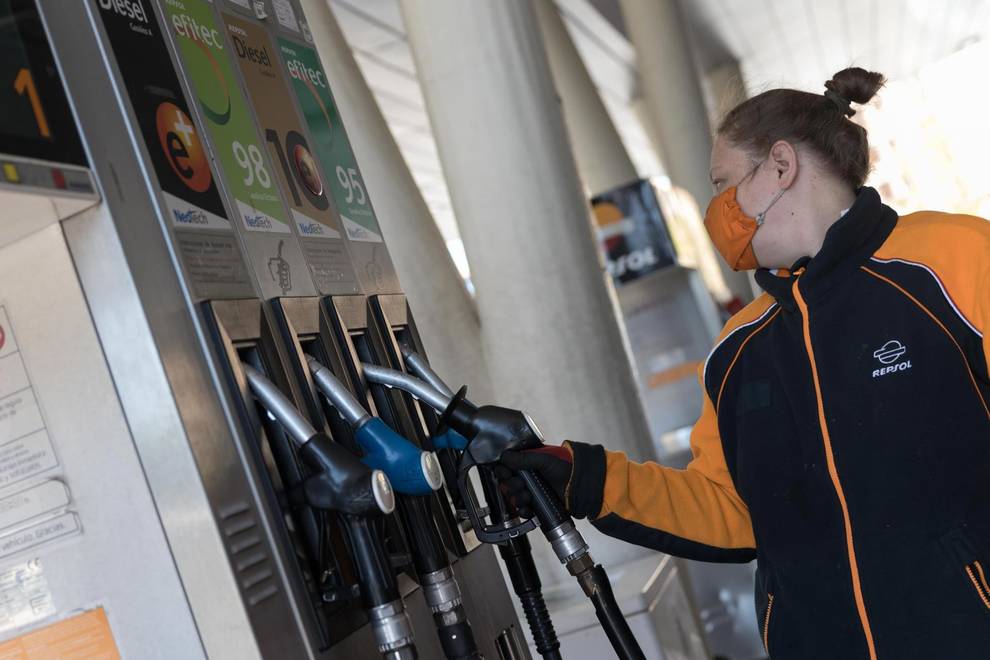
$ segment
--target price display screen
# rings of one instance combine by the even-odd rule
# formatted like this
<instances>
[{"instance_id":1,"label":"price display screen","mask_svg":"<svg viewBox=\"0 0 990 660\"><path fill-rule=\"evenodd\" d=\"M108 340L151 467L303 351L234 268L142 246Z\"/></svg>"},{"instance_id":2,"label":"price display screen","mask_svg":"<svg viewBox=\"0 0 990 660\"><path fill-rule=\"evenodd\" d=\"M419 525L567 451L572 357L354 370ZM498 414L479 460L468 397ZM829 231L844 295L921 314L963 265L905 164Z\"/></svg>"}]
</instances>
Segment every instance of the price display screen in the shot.
<instances>
[{"instance_id":1,"label":"price display screen","mask_svg":"<svg viewBox=\"0 0 990 660\"><path fill-rule=\"evenodd\" d=\"M0 0L0 154L9 156L86 166L86 160L64 90L39 16L33 0Z\"/></svg>"}]
</instances>

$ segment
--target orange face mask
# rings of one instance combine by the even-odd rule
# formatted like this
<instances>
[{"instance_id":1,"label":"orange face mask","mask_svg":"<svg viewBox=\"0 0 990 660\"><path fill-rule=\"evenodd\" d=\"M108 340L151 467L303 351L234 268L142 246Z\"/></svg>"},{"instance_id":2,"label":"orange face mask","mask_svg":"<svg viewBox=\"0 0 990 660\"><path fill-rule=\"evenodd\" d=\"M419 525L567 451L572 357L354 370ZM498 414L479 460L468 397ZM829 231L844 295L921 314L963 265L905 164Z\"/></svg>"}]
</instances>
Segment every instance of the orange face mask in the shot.
<instances>
[{"instance_id":1,"label":"orange face mask","mask_svg":"<svg viewBox=\"0 0 990 660\"><path fill-rule=\"evenodd\" d=\"M784 189L780 189L765 209L754 218L748 216L743 212L736 199L737 186L732 186L714 197L710 203L706 212L704 223L710 237L716 248L732 269L737 271L757 269L759 265L752 247L752 242L757 230L763 225L766 214L783 193Z\"/></svg>"}]
</instances>

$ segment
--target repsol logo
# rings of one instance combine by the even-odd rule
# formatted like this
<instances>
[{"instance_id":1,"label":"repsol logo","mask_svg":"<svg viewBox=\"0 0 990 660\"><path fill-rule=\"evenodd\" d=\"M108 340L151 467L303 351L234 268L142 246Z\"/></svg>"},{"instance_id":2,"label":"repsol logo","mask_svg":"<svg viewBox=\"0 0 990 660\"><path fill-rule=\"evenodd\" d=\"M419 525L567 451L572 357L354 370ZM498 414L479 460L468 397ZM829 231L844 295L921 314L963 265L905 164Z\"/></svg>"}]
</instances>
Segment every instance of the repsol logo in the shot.
<instances>
[{"instance_id":1,"label":"repsol logo","mask_svg":"<svg viewBox=\"0 0 990 660\"><path fill-rule=\"evenodd\" d=\"M620 277L630 272L635 273L654 266L660 262L652 247L647 247L620 256L618 259L608 261L607 268L611 277Z\"/></svg>"},{"instance_id":2,"label":"repsol logo","mask_svg":"<svg viewBox=\"0 0 990 660\"><path fill-rule=\"evenodd\" d=\"M296 60L289 60L287 63L287 68L291 77L306 82L310 82L317 87L327 88L327 83L323 72L306 66L302 61Z\"/></svg>"},{"instance_id":3,"label":"repsol logo","mask_svg":"<svg viewBox=\"0 0 990 660\"><path fill-rule=\"evenodd\" d=\"M884 376L896 372L905 371L912 368L912 365L910 360L899 363L879 369L873 370L873 378Z\"/></svg>"},{"instance_id":4,"label":"repsol logo","mask_svg":"<svg viewBox=\"0 0 990 660\"><path fill-rule=\"evenodd\" d=\"M148 23L146 11L141 0L99 0L99 5L101 9L107 11L111 10L124 17Z\"/></svg>"},{"instance_id":5,"label":"repsol logo","mask_svg":"<svg viewBox=\"0 0 990 660\"><path fill-rule=\"evenodd\" d=\"M238 36L231 34L236 54L241 58L266 67L271 67L271 60L266 48L259 49L249 45L248 43Z\"/></svg>"},{"instance_id":6,"label":"repsol logo","mask_svg":"<svg viewBox=\"0 0 990 660\"><path fill-rule=\"evenodd\" d=\"M902 372L912 368L911 360L907 360L896 362L908 352L906 346L897 340L890 340L874 352L873 357L882 364L886 366L873 370L872 377L877 378L898 372Z\"/></svg>"}]
</instances>

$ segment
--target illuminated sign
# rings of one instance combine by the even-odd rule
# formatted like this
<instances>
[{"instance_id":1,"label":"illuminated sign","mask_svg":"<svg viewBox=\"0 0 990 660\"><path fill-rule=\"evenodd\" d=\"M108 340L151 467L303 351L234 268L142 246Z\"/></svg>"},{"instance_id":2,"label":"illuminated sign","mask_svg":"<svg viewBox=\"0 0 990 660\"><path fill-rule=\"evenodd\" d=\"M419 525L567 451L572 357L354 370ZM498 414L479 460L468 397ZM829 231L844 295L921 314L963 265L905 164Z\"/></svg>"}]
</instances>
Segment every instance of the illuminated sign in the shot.
<instances>
[{"instance_id":1,"label":"illuminated sign","mask_svg":"<svg viewBox=\"0 0 990 660\"><path fill-rule=\"evenodd\" d=\"M56 170L49 167L44 168L44 182L39 182L34 175L37 165L25 164L36 161L86 167L87 162L63 86L53 59L53 55L33 0L0 0L0 160L5 162L2 181L54 188L59 187L77 192L89 193L93 191L88 174L78 175L79 169ZM7 161L18 161L15 166Z\"/></svg>"}]
</instances>

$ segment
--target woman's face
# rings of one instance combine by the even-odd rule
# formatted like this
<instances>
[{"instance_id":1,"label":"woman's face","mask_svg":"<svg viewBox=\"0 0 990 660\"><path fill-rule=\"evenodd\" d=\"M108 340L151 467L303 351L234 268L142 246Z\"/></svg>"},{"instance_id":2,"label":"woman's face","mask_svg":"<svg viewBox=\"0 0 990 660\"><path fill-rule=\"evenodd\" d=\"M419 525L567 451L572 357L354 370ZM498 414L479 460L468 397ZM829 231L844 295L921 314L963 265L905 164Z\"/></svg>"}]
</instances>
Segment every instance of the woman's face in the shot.
<instances>
[{"instance_id":1,"label":"woman's face","mask_svg":"<svg viewBox=\"0 0 990 660\"><path fill-rule=\"evenodd\" d=\"M786 192L778 203L773 203L782 188L788 188L794 179L796 163L796 155L793 148L785 142L778 142L762 160L754 159L751 153L733 145L722 136L717 136L712 150L710 175L715 196L736 185L736 199L742 211L752 219L769 208L764 223L754 235L752 246L760 265L766 267L776 267L774 256L780 253L787 235L785 219L789 212L789 205Z\"/></svg>"}]
</instances>

